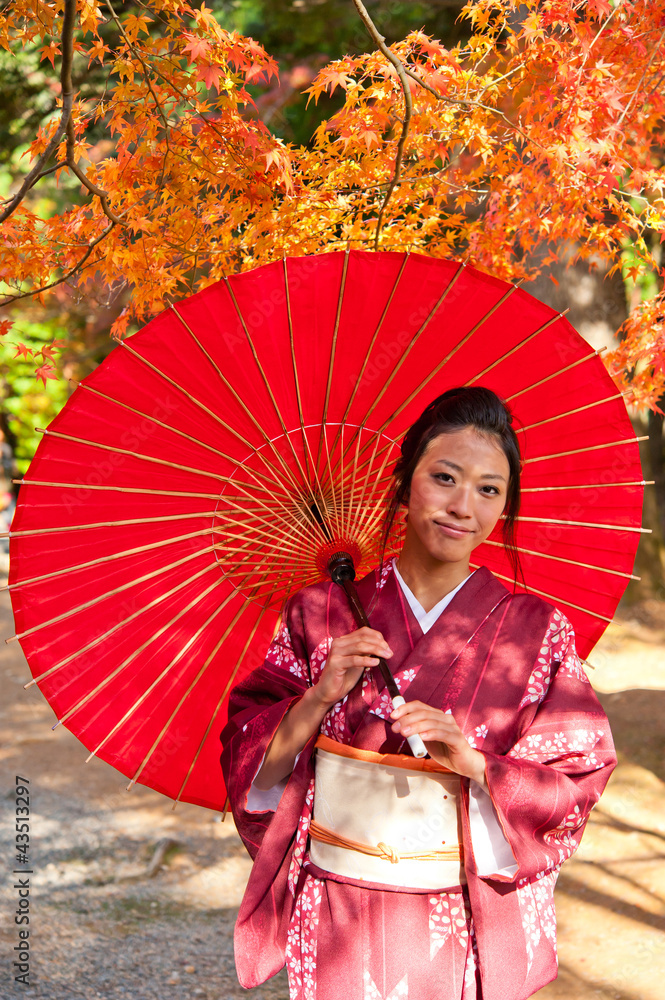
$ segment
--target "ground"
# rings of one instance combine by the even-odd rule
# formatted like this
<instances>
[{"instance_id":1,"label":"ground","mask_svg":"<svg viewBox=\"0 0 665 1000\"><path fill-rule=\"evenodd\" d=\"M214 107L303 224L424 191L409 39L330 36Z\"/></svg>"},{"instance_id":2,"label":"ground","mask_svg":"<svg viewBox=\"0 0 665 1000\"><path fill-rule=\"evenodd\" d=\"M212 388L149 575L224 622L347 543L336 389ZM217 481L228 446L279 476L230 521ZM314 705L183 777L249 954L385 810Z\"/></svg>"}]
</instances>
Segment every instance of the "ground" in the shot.
<instances>
[{"instance_id":1,"label":"ground","mask_svg":"<svg viewBox=\"0 0 665 1000\"><path fill-rule=\"evenodd\" d=\"M198 807L181 805L173 812L169 801L139 785L127 794L125 778L99 760L83 764L87 752L63 726L52 732L53 714L36 687L23 688L30 675L17 642L0 648L0 758L3 767L2 822L5 869L0 905L0 1000L22 997L38 1000L236 1000L288 1000L288 991L284 972L256 991L242 991L234 975L232 929L250 864L230 820ZM560 976L536 995L539 1000L662 1000L665 946L665 743L662 720L665 716L665 606L649 601L622 612L589 659L596 668L589 673L611 722L621 760L603 798L592 815L580 852L563 868L556 899L559 922ZM30 934L30 987L14 983L11 967L19 937L14 919L18 891L12 888L15 775L30 779L33 866ZM3 593L0 609L0 636L13 633L8 594Z\"/></svg>"}]
</instances>

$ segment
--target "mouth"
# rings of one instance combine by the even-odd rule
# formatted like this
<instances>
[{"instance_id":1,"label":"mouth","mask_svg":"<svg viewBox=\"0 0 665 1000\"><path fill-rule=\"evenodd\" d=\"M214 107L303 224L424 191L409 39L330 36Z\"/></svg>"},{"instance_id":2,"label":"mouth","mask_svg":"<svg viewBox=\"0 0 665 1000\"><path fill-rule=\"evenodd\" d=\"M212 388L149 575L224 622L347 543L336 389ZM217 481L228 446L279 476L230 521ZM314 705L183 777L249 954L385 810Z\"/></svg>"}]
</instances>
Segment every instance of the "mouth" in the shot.
<instances>
[{"instance_id":1,"label":"mouth","mask_svg":"<svg viewBox=\"0 0 665 1000\"><path fill-rule=\"evenodd\" d=\"M451 537L460 538L472 533L472 530L448 523L434 521L435 525L443 531L443 532Z\"/></svg>"}]
</instances>

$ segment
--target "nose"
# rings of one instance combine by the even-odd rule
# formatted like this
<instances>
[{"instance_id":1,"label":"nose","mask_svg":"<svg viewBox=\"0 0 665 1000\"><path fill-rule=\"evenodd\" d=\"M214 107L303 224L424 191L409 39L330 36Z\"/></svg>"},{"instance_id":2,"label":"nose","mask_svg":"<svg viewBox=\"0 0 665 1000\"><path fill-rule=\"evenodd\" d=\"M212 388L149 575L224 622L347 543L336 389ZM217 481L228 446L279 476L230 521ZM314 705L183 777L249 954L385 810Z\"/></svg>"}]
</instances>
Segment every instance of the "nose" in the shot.
<instances>
[{"instance_id":1,"label":"nose","mask_svg":"<svg viewBox=\"0 0 665 1000\"><path fill-rule=\"evenodd\" d=\"M461 484L456 488L451 495L446 509L448 514L460 519L470 518L472 516L471 501L471 492L469 488Z\"/></svg>"}]
</instances>

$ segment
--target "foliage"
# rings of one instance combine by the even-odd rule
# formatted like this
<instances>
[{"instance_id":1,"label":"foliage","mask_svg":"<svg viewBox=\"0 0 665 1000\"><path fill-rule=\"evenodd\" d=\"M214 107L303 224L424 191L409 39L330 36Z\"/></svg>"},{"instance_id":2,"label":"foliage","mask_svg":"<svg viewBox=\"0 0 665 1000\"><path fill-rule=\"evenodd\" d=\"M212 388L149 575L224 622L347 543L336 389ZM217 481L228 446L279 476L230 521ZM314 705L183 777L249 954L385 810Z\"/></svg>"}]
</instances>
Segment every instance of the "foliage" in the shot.
<instances>
[{"instance_id":1,"label":"foliage","mask_svg":"<svg viewBox=\"0 0 665 1000\"><path fill-rule=\"evenodd\" d=\"M619 269L626 240L632 244L634 277L649 272L660 277L660 263L649 234L665 232L662 75L665 71L665 0L531 0L522 4L500 0L471 0L464 9L469 35L449 49L419 29L388 48L374 29L377 50L348 55L324 65L307 88L311 105L332 94L344 103L317 127L310 143L288 144L270 131L258 112L259 90L275 87L277 64L259 43L228 28L210 8L175 0L160 0L116 10L111 0L14 0L0 29L0 45L13 54L39 48L43 69L53 66L52 84L60 105L30 144L30 173L18 179L5 206L0 274L7 306L66 282L89 301L127 300L113 328L117 337L163 308L165 300L181 297L227 273L280 257L348 246L412 249L440 256L459 255L508 279L525 277L533 250L546 245L545 266L566 242L581 256L607 255ZM610 365L618 380L633 390L636 403L655 406L665 387L662 291L632 312ZM36 208L40 190L56 173L64 199L47 218ZM91 97L74 85L86 64L105 75L105 92Z\"/></svg>"},{"instance_id":2,"label":"foliage","mask_svg":"<svg viewBox=\"0 0 665 1000\"><path fill-rule=\"evenodd\" d=\"M22 474L26 471L40 438L36 427L46 427L63 406L67 397L67 384L56 376L54 364L55 358L64 343L53 335L61 331L57 319L44 322L34 322L20 316L16 322L11 333L0 342L0 365L3 371L5 405L13 422L17 443L16 460L18 469Z\"/></svg>"}]
</instances>

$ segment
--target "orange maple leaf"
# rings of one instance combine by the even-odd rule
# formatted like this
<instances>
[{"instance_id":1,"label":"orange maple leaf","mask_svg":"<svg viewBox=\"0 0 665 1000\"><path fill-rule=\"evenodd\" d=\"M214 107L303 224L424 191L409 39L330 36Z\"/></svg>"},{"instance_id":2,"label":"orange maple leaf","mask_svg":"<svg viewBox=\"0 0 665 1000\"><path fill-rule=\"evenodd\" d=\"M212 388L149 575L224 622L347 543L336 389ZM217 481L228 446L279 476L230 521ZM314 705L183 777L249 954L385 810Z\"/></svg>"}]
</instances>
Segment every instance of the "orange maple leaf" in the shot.
<instances>
[{"instance_id":1,"label":"orange maple leaf","mask_svg":"<svg viewBox=\"0 0 665 1000\"><path fill-rule=\"evenodd\" d=\"M26 358L34 356L34 351L27 346L27 345L23 343L19 343L14 345L16 349L16 353L14 354L14 358L18 358L20 356Z\"/></svg>"},{"instance_id":2,"label":"orange maple leaf","mask_svg":"<svg viewBox=\"0 0 665 1000\"><path fill-rule=\"evenodd\" d=\"M189 52L192 60L195 61L202 57L207 58L209 55L211 47L209 42L204 39L190 33L184 33L182 36L189 40L183 47L184 51Z\"/></svg>"},{"instance_id":3,"label":"orange maple leaf","mask_svg":"<svg viewBox=\"0 0 665 1000\"><path fill-rule=\"evenodd\" d=\"M46 45L40 50L40 61L47 59L52 63L53 69L55 66L55 56L60 54L60 47L58 43L53 41Z\"/></svg>"},{"instance_id":4,"label":"orange maple leaf","mask_svg":"<svg viewBox=\"0 0 665 1000\"><path fill-rule=\"evenodd\" d=\"M48 379L57 379L58 377L53 366L47 362L35 369L35 378L42 380L43 384L46 385Z\"/></svg>"}]
</instances>

